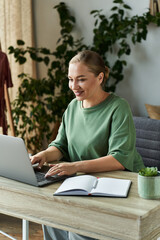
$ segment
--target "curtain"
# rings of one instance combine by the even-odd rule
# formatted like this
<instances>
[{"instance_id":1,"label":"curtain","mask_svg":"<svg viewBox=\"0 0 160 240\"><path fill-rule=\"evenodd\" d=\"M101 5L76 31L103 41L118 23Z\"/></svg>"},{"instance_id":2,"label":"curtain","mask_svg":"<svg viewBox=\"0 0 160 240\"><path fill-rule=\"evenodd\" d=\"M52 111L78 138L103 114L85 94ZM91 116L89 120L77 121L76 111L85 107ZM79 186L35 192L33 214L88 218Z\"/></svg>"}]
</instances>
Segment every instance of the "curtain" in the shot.
<instances>
[{"instance_id":1,"label":"curtain","mask_svg":"<svg viewBox=\"0 0 160 240\"><path fill-rule=\"evenodd\" d=\"M27 47L28 46L33 46L33 37L32 14L32 0L0 0L0 37L1 47L2 51L6 53L8 56L11 71L13 86L14 87L9 89L10 100L13 101L16 97L17 92L20 82L20 81L17 77L20 73L24 72L29 74L33 77L35 77L36 73L35 72L35 66L31 60L29 59L26 61L28 62L23 65L19 65L18 63L15 63L15 59L14 59L13 55L8 55L8 46L12 46L16 47L16 43L18 39L21 39L25 41Z\"/></svg>"},{"instance_id":2,"label":"curtain","mask_svg":"<svg viewBox=\"0 0 160 240\"><path fill-rule=\"evenodd\" d=\"M35 63L29 59L27 61L24 65L20 65L16 63L13 55L9 55L8 52L8 47L11 46L17 47L16 43L18 39L23 39L26 44L26 46L30 46L30 47L34 46L33 41L32 10L32 0L0 0L0 47L2 51L3 52L7 54L10 67L13 85L13 87L8 89L10 101L11 102L15 99L17 94L18 88L20 84L20 81L17 76L22 72L27 73L32 77L35 78L36 76L36 70ZM2 133L2 129L0 127L0 133Z\"/></svg>"}]
</instances>

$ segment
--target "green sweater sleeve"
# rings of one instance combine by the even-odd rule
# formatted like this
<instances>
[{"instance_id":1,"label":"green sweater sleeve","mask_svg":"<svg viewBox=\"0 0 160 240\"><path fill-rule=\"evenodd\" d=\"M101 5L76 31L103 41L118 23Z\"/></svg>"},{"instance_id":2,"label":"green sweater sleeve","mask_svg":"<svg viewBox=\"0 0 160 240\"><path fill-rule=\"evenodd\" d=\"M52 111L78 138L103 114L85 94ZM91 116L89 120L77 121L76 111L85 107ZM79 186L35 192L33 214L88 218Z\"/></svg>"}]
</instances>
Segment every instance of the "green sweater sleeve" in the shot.
<instances>
[{"instance_id":1,"label":"green sweater sleeve","mask_svg":"<svg viewBox=\"0 0 160 240\"><path fill-rule=\"evenodd\" d=\"M129 106L127 102L126 101L122 101L121 103L114 113L112 118L111 131L110 137L109 140L109 146L108 155L111 155L123 165L126 169L137 172L143 165L140 155L137 153L135 145L136 141L136 136L134 124L131 111ZM137 161L137 165L136 163L135 161Z\"/></svg>"}]
</instances>

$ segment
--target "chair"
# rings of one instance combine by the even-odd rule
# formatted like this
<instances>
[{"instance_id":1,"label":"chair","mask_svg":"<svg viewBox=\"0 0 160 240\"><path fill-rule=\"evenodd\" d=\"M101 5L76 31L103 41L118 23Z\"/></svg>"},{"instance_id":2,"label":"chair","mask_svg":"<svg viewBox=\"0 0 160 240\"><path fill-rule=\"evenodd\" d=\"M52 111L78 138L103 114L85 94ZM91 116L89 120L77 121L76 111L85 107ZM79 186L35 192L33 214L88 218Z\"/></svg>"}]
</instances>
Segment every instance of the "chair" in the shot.
<instances>
[{"instance_id":1,"label":"chair","mask_svg":"<svg viewBox=\"0 0 160 240\"><path fill-rule=\"evenodd\" d=\"M140 154L141 155L145 166L151 167L155 167L156 166L160 171L160 120L151 119L146 117L133 117L134 122L136 130L136 146L137 150Z\"/></svg>"}]
</instances>

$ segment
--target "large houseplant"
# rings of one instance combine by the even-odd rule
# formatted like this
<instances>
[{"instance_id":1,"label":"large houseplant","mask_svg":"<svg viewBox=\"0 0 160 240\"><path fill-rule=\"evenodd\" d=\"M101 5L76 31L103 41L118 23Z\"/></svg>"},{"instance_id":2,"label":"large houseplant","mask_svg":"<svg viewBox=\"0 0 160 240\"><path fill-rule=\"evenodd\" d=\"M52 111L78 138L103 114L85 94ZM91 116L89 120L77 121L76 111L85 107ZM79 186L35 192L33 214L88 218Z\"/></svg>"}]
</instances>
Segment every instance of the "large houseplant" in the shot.
<instances>
[{"instance_id":1,"label":"large houseplant","mask_svg":"<svg viewBox=\"0 0 160 240\"><path fill-rule=\"evenodd\" d=\"M54 122L58 123L59 122L66 107L73 97L72 93L68 88L68 83L67 76L69 60L78 52L87 48L82 42L82 39L78 40L75 40L72 35L72 30L75 23L75 18L69 14L68 9L64 3L55 6L59 14L60 20L61 32L60 30L61 35L57 42L57 46L54 52L52 52L46 48L36 48L26 47L24 41L20 40L16 41L19 47L15 48L12 46L9 47L9 53L14 55L17 63L24 64L27 60L26 56L29 55L34 61L44 63L48 69L46 78L40 79L34 79L27 74L23 73L18 76L21 80L21 83L19 88L17 97L13 102L13 116L16 133L16 135L20 135L25 141L27 147L32 154L42 149L42 143L45 136L50 142L53 128L49 125ZM58 94L55 95L55 89L58 88Z\"/></svg>"},{"instance_id":2,"label":"large houseplant","mask_svg":"<svg viewBox=\"0 0 160 240\"><path fill-rule=\"evenodd\" d=\"M123 70L127 63L127 62L123 56L131 54L130 40L135 44L146 39L147 33L147 25L151 22L155 22L159 27L160 23L160 18L158 14L154 17L148 12L140 16L136 16L128 17L128 12L132 9L121 0L114 0L115 5L111 10L111 16L107 17L103 15L101 10L93 10L91 13L95 18L93 42L90 46L83 45L83 39L75 40L72 34L72 30L75 25L75 18L70 13L65 3L61 3L55 6L59 14L61 30L61 36L57 42L57 46L54 52L52 52L46 48L36 48L26 47L24 41L20 40L16 41L19 47L15 48L13 46L9 47L9 53L14 55L16 61L20 64L25 64L27 53L37 63L42 62L46 65L48 69L46 78L40 79L34 79L24 73L20 74L21 84L19 88L17 97L13 103L13 117L16 130L16 135L23 137L29 150L32 152L38 151L42 149L42 142L45 136L49 142L50 141L52 132L51 123L59 121L67 105L73 97L68 88L67 73L69 60L79 51L83 49L90 49L99 52L104 59L105 63L110 67L110 77L107 83L106 88L107 91L115 91L118 82L123 80L124 75ZM115 60L111 66L110 62L109 55L108 53L114 54ZM59 87L59 93L55 96L55 89Z\"/></svg>"}]
</instances>

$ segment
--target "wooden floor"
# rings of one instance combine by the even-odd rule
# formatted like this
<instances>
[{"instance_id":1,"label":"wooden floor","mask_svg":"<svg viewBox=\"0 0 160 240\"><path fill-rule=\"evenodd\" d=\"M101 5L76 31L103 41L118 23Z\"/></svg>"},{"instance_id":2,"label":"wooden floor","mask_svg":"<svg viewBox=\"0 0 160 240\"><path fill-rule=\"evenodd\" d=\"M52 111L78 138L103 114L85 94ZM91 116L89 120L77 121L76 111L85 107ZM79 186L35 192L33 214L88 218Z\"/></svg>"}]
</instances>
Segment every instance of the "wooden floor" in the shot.
<instances>
[{"instance_id":1,"label":"wooden floor","mask_svg":"<svg viewBox=\"0 0 160 240\"><path fill-rule=\"evenodd\" d=\"M22 220L8 216L0 214L0 231L2 231L10 235L18 240L22 240ZM43 240L43 235L41 225L33 223L34 222L29 222L29 240ZM6 237L0 233L0 240L10 240L8 239L10 238Z\"/></svg>"}]
</instances>

